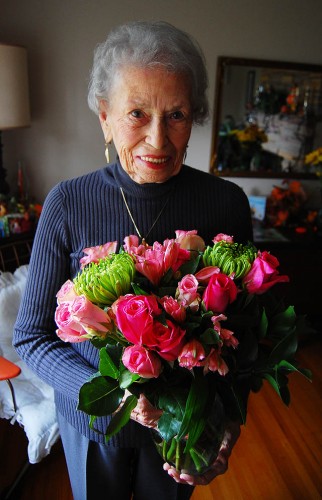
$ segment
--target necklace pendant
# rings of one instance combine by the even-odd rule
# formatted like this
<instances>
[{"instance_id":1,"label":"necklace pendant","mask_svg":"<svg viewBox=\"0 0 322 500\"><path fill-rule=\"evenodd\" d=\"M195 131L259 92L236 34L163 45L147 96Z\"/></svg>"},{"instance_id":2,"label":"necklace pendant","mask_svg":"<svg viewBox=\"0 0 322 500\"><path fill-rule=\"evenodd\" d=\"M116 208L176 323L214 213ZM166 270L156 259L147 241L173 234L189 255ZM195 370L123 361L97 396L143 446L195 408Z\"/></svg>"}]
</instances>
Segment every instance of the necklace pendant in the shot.
<instances>
[{"instance_id":1,"label":"necklace pendant","mask_svg":"<svg viewBox=\"0 0 322 500\"><path fill-rule=\"evenodd\" d=\"M148 244L145 239L146 238L142 238L141 244L146 247L148 246Z\"/></svg>"}]
</instances>

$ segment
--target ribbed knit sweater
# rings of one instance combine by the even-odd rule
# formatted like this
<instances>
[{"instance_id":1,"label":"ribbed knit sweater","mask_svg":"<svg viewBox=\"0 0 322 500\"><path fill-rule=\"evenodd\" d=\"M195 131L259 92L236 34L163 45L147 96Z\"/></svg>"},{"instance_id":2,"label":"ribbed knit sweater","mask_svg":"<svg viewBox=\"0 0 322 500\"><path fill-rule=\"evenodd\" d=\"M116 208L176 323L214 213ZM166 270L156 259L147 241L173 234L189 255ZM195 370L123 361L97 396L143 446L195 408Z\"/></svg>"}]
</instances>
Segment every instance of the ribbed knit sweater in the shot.
<instances>
[{"instance_id":1,"label":"ribbed knit sweater","mask_svg":"<svg viewBox=\"0 0 322 500\"><path fill-rule=\"evenodd\" d=\"M249 205L246 195L235 184L184 165L179 174L163 184L136 184L117 162L95 172L71 180L63 181L51 190L46 199L35 237L29 269L27 286L15 327L14 344L20 356L40 377L54 388L57 409L75 428L88 437L96 441L104 442L104 437L100 434L89 430L89 417L77 409L79 388L98 370L98 351L88 342L72 344L64 343L57 337L54 316L56 305L56 293L64 282L75 277L79 270L79 263L83 249L116 240L121 246L126 235L135 234L135 229L127 211L120 190L122 186L128 204L142 236L146 235L167 200L163 213L147 239L149 243L175 237L175 230L197 229L208 245L218 232L234 235L235 241L243 242L252 239L252 232ZM109 445L130 447L149 445L151 441L149 430L131 420L121 432L110 441ZM95 426L104 433L108 418L98 418Z\"/></svg>"}]
</instances>

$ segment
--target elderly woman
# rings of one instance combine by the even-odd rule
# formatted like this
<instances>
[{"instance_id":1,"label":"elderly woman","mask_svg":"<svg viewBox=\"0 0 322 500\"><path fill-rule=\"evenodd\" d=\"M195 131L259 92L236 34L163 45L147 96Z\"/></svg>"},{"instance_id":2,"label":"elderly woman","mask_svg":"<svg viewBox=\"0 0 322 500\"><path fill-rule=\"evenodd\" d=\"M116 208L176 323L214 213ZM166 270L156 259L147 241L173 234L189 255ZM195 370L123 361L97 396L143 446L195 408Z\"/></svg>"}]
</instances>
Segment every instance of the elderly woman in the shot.
<instances>
[{"instance_id":1,"label":"elderly woman","mask_svg":"<svg viewBox=\"0 0 322 500\"><path fill-rule=\"evenodd\" d=\"M55 391L56 406L68 468L75 500L98 498L118 499L183 499L191 496L194 485L207 483L226 470L228 457L239 432L239 423L228 423L219 456L209 471L199 476L187 475L162 462L154 447L148 427L154 425L160 414L141 397L130 422L106 445L102 433L90 431L87 415L76 409L80 387L98 370L97 350L88 342L72 344L64 343L56 336L54 318L56 294L63 282L77 274L83 249L110 241L122 243L125 236L136 233L141 238L151 242L172 237L177 229L197 229L208 244L219 231L233 235L236 241L244 242L252 238L250 210L245 194L234 184L183 164L193 124L202 124L209 113L206 95L207 77L203 56L197 44L187 34L164 22L136 22L117 27L96 50L89 92L89 106L99 117L106 145L113 141L118 155L117 161L87 175L63 182L53 188L46 199L35 239L31 260L27 288L15 329L14 343L19 354ZM100 417L95 425L103 434L109 419Z\"/></svg>"}]
</instances>

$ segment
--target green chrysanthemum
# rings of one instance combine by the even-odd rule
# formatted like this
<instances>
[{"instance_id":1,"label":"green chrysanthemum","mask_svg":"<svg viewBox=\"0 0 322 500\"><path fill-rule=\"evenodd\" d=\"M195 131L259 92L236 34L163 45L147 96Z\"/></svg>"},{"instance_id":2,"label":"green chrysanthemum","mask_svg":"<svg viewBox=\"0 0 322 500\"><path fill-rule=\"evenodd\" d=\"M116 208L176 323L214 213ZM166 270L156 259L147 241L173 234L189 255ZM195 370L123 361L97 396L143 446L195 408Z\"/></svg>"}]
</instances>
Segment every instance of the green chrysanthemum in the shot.
<instances>
[{"instance_id":1,"label":"green chrysanthemum","mask_svg":"<svg viewBox=\"0 0 322 500\"><path fill-rule=\"evenodd\" d=\"M84 295L92 302L101 306L110 306L119 297L129 292L135 273L135 265L131 256L125 252L120 254L112 254L101 260L97 263L91 263L84 268L82 272L78 274L74 281L76 292Z\"/></svg>"},{"instance_id":2,"label":"green chrysanthemum","mask_svg":"<svg viewBox=\"0 0 322 500\"><path fill-rule=\"evenodd\" d=\"M235 243L230 243L223 241L216 242L213 247L208 246L205 251L203 257L204 266L218 266L222 272L228 275L235 274L235 279L242 279L248 272L258 252L251 242L246 245Z\"/></svg>"}]
</instances>

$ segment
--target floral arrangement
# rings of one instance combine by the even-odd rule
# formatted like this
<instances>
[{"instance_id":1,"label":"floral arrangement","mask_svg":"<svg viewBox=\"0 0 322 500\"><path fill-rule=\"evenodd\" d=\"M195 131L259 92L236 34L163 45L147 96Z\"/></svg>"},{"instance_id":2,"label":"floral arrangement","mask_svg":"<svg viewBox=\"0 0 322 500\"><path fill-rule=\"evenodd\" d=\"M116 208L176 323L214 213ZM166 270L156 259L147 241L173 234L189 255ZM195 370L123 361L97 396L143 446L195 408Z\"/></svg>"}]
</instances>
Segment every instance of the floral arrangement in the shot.
<instances>
[{"instance_id":1,"label":"floral arrangement","mask_svg":"<svg viewBox=\"0 0 322 500\"><path fill-rule=\"evenodd\" d=\"M57 295L58 303L55 316L58 337L67 342L92 342L99 350L99 372L80 389L78 409L90 415L89 424L95 430L95 420L101 416L112 415L105 433L106 440L118 432L128 421L141 393L162 413L153 432L156 445L164 460L192 473L202 473L212 464L218 453L226 421L238 419L242 422L246 420L247 395L250 390L257 392L266 378L285 402L289 404L288 375L296 370L310 378L310 372L298 367L294 357L297 347L297 337L301 323L292 306L287 307L270 293L273 285L290 280L278 272L278 259L266 251L258 251L251 242L246 245L235 243L232 237L222 234L216 235L212 245L206 247L202 238L194 231L176 231L176 238L154 243L150 246L140 244L136 236L126 236L122 249L116 254L117 242L85 249L80 272L73 281L69 280L62 286Z\"/></svg>"},{"instance_id":2,"label":"floral arrangement","mask_svg":"<svg viewBox=\"0 0 322 500\"><path fill-rule=\"evenodd\" d=\"M300 181L286 179L282 181L283 186L274 186L270 194L267 199L266 212L267 222L272 226L278 227L295 225L296 226L302 223L304 219L305 210L304 209L304 205L307 200L307 195Z\"/></svg>"}]
</instances>

